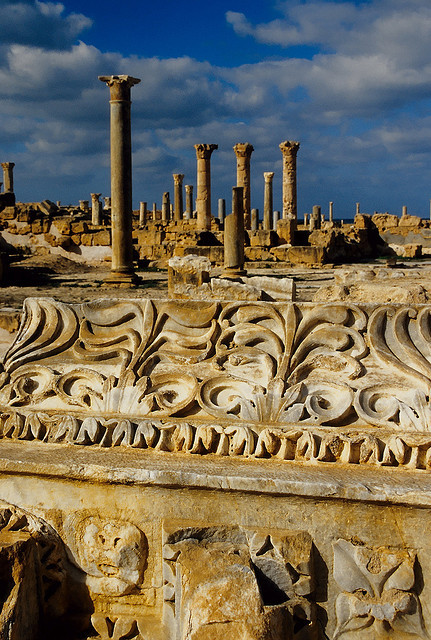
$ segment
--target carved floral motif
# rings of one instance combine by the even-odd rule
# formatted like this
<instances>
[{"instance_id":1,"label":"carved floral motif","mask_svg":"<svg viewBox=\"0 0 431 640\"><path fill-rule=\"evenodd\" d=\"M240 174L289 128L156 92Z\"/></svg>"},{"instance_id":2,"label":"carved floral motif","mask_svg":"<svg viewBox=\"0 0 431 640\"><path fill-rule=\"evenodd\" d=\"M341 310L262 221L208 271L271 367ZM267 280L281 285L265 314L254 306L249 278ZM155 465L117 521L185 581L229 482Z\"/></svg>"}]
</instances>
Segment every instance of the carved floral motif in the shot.
<instances>
[{"instance_id":1,"label":"carved floral motif","mask_svg":"<svg viewBox=\"0 0 431 640\"><path fill-rule=\"evenodd\" d=\"M398 633L400 637L425 638L429 637L424 630L419 600L414 591L416 581L414 567L416 558L415 553L405 550L382 547L372 548L338 539L334 544L334 578L343 593L339 594L335 603L337 622L334 640L341 637L356 638L360 632L364 638L388 637L389 633ZM371 635L366 634L369 628Z\"/></svg>"}]
</instances>

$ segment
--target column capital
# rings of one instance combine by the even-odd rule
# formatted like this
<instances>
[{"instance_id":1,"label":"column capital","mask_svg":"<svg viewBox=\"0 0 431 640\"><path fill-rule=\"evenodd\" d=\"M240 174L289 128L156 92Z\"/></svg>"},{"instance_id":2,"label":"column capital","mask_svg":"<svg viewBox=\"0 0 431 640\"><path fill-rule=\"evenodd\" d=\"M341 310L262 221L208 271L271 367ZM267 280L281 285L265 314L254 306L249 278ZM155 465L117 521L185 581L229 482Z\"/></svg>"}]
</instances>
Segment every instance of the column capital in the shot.
<instances>
[{"instance_id":1,"label":"column capital","mask_svg":"<svg viewBox=\"0 0 431 640\"><path fill-rule=\"evenodd\" d=\"M193 191L193 185L185 185L185 189L186 193L189 193Z\"/></svg>"},{"instance_id":2,"label":"column capital","mask_svg":"<svg viewBox=\"0 0 431 640\"><path fill-rule=\"evenodd\" d=\"M185 174L173 174L174 184L177 185L182 185L183 180L185 176L183 175Z\"/></svg>"},{"instance_id":3,"label":"column capital","mask_svg":"<svg viewBox=\"0 0 431 640\"><path fill-rule=\"evenodd\" d=\"M15 165L15 163L11 162L2 162L1 165L4 170L12 169Z\"/></svg>"},{"instance_id":4,"label":"column capital","mask_svg":"<svg viewBox=\"0 0 431 640\"><path fill-rule=\"evenodd\" d=\"M265 182L267 183L271 183L273 179L274 175L274 172L264 172L263 174Z\"/></svg>"},{"instance_id":5,"label":"column capital","mask_svg":"<svg viewBox=\"0 0 431 640\"><path fill-rule=\"evenodd\" d=\"M91 193L90 195L92 199L98 200L100 198L101 194L102 193Z\"/></svg>"},{"instance_id":6,"label":"column capital","mask_svg":"<svg viewBox=\"0 0 431 640\"><path fill-rule=\"evenodd\" d=\"M131 87L139 83L142 80L126 75L114 75L110 76L100 76L98 77L100 81L105 82L110 89L110 93L111 101L130 101L130 91Z\"/></svg>"},{"instance_id":7,"label":"column capital","mask_svg":"<svg viewBox=\"0 0 431 640\"><path fill-rule=\"evenodd\" d=\"M282 152L283 156L289 156L296 157L298 151L300 147L300 143L296 141L289 141L287 140L280 143L279 147Z\"/></svg>"},{"instance_id":8,"label":"column capital","mask_svg":"<svg viewBox=\"0 0 431 640\"><path fill-rule=\"evenodd\" d=\"M254 151L254 147L249 143L247 142L245 143L238 143L234 145L233 149L238 159L240 157L243 158L250 158L253 151Z\"/></svg>"},{"instance_id":9,"label":"column capital","mask_svg":"<svg viewBox=\"0 0 431 640\"><path fill-rule=\"evenodd\" d=\"M203 143L194 145L196 152L197 159L208 159L210 158L213 151L218 149L218 145L216 144L201 144Z\"/></svg>"}]
</instances>

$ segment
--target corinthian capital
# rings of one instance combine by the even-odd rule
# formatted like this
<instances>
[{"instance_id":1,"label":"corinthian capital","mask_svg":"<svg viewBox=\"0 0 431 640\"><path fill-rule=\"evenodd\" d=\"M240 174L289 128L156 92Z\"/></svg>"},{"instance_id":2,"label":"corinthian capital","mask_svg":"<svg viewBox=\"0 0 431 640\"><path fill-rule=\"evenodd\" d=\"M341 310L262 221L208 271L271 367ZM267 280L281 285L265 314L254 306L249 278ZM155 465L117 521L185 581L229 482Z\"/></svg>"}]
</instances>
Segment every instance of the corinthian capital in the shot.
<instances>
[{"instance_id":1,"label":"corinthian capital","mask_svg":"<svg viewBox=\"0 0 431 640\"><path fill-rule=\"evenodd\" d=\"M283 156L289 156L296 157L298 151L300 146L300 143L296 141L289 141L287 140L282 142L279 146L279 147L282 152Z\"/></svg>"},{"instance_id":2,"label":"corinthian capital","mask_svg":"<svg viewBox=\"0 0 431 640\"><path fill-rule=\"evenodd\" d=\"M105 82L110 89L111 100L130 100L130 91L131 87L139 83L142 80L126 75L114 75L110 76L99 76L99 81Z\"/></svg>"},{"instance_id":3,"label":"corinthian capital","mask_svg":"<svg viewBox=\"0 0 431 640\"><path fill-rule=\"evenodd\" d=\"M174 184L176 185L180 185L181 187L184 178L184 174L173 174Z\"/></svg>"},{"instance_id":4,"label":"corinthian capital","mask_svg":"<svg viewBox=\"0 0 431 640\"><path fill-rule=\"evenodd\" d=\"M266 183L271 183L273 179L274 176L274 172L264 172L263 174L265 182Z\"/></svg>"},{"instance_id":5,"label":"corinthian capital","mask_svg":"<svg viewBox=\"0 0 431 640\"><path fill-rule=\"evenodd\" d=\"M254 147L249 143L245 143L237 143L233 148L234 151L237 157L250 157L253 151L254 151Z\"/></svg>"},{"instance_id":6,"label":"corinthian capital","mask_svg":"<svg viewBox=\"0 0 431 640\"><path fill-rule=\"evenodd\" d=\"M214 150L218 149L218 145L216 144L196 144L194 146L196 150L196 155L198 159L208 159L212 156L211 155Z\"/></svg>"}]
</instances>

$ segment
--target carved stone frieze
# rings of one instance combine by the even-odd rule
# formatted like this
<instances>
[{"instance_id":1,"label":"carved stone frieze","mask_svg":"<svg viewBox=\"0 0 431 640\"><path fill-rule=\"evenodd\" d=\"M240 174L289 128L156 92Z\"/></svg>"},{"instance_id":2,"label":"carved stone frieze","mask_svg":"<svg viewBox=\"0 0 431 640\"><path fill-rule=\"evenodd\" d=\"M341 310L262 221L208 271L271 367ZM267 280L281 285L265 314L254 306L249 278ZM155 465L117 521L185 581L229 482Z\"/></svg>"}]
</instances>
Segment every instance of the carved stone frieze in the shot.
<instances>
[{"instance_id":1,"label":"carved stone frieze","mask_svg":"<svg viewBox=\"0 0 431 640\"><path fill-rule=\"evenodd\" d=\"M205 302L133 300L103 300L80 305L68 305L49 299L28 299L24 306L24 319L16 339L6 355L0 381L1 430L4 437L90 444L143 446L185 450L189 452L229 454L236 450L260 457L298 458L306 452L309 459L357 462L371 458L380 464L401 464L416 467L427 466L431 414L430 397L431 375L431 307L427 305L378 307L370 305L250 302Z\"/></svg>"}]
</instances>

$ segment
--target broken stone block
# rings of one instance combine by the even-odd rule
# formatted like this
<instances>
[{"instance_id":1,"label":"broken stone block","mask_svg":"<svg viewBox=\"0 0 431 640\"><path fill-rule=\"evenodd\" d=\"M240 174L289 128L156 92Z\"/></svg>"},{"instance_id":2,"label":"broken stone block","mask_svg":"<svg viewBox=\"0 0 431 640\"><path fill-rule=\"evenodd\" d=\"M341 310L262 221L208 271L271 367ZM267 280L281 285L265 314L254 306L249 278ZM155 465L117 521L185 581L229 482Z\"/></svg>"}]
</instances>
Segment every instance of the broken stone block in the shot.
<instances>
[{"instance_id":1,"label":"broken stone block","mask_svg":"<svg viewBox=\"0 0 431 640\"><path fill-rule=\"evenodd\" d=\"M205 282L209 282L209 273L211 266L209 259L203 256L191 255L181 257L174 257L169 259L168 266L168 286L169 294L174 298L177 286L190 285L193 287L199 287Z\"/></svg>"},{"instance_id":2,"label":"broken stone block","mask_svg":"<svg viewBox=\"0 0 431 640\"><path fill-rule=\"evenodd\" d=\"M297 224L296 219L292 217L278 220L276 229L279 240L279 244L283 245L286 244L294 244L294 241Z\"/></svg>"},{"instance_id":3,"label":"broken stone block","mask_svg":"<svg viewBox=\"0 0 431 640\"><path fill-rule=\"evenodd\" d=\"M287 300L291 301L295 299L295 281L291 278L277 278L266 276L254 276L252 277L242 278L243 282L258 289L262 290L263 294L262 299L277 301L280 300Z\"/></svg>"},{"instance_id":4,"label":"broken stone block","mask_svg":"<svg viewBox=\"0 0 431 640\"><path fill-rule=\"evenodd\" d=\"M102 230L95 231L93 234L93 245L96 246L110 246L111 242L111 235L109 230L105 229L100 229Z\"/></svg>"},{"instance_id":5,"label":"broken stone block","mask_svg":"<svg viewBox=\"0 0 431 640\"><path fill-rule=\"evenodd\" d=\"M411 244L404 245L403 257L408 258L418 258L422 257L422 245L413 243Z\"/></svg>"},{"instance_id":6,"label":"broken stone block","mask_svg":"<svg viewBox=\"0 0 431 640\"><path fill-rule=\"evenodd\" d=\"M420 227L422 222L422 219L418 216L414 216L407 214L406 215L402 215L400 219L399 220L399 226Z\"/></svg>"},{"instance_id":7,"label":"broken stone block","mask_svg":"<svg viewBox=\"0 0 431 640\"><path fill-rule=\"evenodd\" d=\"M212 278L210 284L211 284L211 288L214 298L224 300L262 300L262 291L255 287L242 282L238 282L223 278Z\"/></svg>"}]
</instances>

